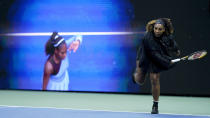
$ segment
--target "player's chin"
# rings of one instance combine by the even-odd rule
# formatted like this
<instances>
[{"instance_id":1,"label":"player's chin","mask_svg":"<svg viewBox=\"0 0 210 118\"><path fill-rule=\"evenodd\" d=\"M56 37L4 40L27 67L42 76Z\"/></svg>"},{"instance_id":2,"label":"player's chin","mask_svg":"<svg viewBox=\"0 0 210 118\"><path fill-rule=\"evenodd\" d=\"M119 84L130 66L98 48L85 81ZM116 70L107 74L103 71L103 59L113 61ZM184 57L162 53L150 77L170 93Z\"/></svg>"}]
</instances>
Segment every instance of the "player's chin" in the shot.
<instances>
[{"instance_id":1,"label":"player's chin","mask_svg":"<svg viewBox=\"0 0 210 118\"><path fill-rule=\"evenodd\" d=\"M63 60L67 57L65 56L61 57L61 59Z\"/></svg>"},{"instance_id":2,"label":"player's chin","mask_svg":"<svg viewBox=\"0 0 210 118\"><path fill-rule=\"evenodd\" d=\"M162 35L160 34L155 34L155 37L160 37Z\"/></svg>"}]
</instances>

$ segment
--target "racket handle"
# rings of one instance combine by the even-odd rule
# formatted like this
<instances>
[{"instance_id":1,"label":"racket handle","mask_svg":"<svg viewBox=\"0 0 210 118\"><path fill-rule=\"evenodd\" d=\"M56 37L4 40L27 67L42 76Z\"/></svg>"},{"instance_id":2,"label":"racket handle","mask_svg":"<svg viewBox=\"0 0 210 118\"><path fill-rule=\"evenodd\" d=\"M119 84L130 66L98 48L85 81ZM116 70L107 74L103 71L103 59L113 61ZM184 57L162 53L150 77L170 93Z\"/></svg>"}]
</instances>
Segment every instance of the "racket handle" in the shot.
<instances>
[{"instance_id":1,"label":"racket handle","mask_svg":"<svg viewBox=\"0 0 210 118\"><path fill-rule=\"evenodd\" d=\"M170 61L173 63L178 62L182 59L179 58L178 59L174 59Z\"/></svg>"}]
</instances>

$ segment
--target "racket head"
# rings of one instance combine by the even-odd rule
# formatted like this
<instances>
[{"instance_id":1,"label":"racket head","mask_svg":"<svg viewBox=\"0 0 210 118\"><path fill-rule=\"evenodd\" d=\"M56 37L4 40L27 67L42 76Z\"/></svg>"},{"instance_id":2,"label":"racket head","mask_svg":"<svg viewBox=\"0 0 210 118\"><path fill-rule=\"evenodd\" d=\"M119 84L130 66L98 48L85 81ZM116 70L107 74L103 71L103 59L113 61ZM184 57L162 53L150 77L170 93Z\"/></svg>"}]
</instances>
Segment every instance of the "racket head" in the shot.
<instances>
[{"instance_id":1,"label":"racket head","mask_svg":"<svg viewBox=\"0 0 210 118\"><path fill-rule=\"evenodd\" d=\"M202 58L207 55L207 51L205 50L200 50L202 51L197 51L188 56L187 60L188 59L189 60L193 60Z\"/></svg>"}]
</instances>

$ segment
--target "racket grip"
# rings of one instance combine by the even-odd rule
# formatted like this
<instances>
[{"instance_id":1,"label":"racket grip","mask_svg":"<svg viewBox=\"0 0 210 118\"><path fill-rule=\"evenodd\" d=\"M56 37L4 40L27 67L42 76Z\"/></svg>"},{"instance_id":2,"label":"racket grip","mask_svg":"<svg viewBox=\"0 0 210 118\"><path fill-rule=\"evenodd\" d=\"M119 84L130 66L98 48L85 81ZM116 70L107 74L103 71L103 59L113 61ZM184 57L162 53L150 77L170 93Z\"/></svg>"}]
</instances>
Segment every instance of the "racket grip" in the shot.
<instances>
[{"instance_id":1,"label":"racket grip","mask_svg":"<svg viewBox=\"0 0 210 118\"><path fill-rule=\"evenodd\" d=\"M179 58L178 59L174 59L170 61L173 63L178 62L182 59Z\"/></svg>"}]
</instances>

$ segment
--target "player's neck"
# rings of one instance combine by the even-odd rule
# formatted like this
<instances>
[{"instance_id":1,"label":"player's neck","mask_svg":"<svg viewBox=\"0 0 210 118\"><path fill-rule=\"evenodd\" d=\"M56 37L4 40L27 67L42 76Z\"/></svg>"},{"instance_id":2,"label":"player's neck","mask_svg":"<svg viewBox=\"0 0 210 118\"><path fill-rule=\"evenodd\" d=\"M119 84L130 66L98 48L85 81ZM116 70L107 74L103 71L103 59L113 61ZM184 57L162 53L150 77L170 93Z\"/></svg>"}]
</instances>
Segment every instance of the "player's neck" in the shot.
<instances>
[{"instance_id":1,"label":"player's neck","mask_svg":"<svg viewBox=\"0 0 210 118\"><path fill-rule=\"evenodd\" d=\"M62 61L58 58L57 58L55 54L52 56L52 57L55 63L58 64Z\"/></svg>"}]
</instances>

